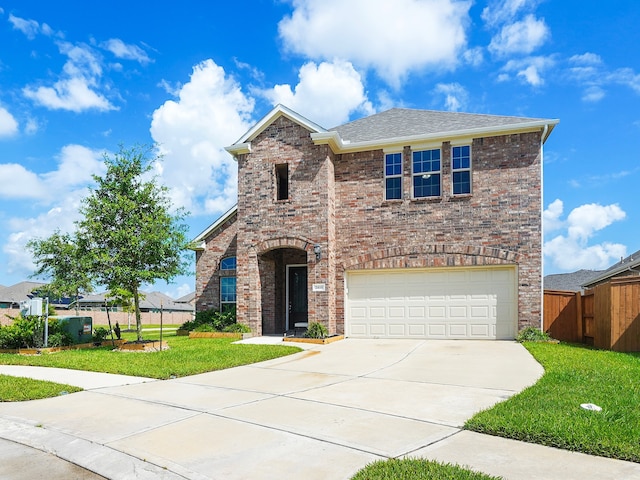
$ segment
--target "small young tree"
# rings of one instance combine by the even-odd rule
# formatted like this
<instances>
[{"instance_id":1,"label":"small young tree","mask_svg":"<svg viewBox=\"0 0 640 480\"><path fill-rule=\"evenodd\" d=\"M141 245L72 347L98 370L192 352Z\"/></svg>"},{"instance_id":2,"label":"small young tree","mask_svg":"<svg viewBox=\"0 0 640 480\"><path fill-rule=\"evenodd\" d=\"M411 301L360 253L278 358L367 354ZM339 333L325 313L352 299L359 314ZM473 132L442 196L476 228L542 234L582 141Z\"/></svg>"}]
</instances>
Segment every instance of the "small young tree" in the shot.
<instances>
[{"instance_id":1,"label":"small young tree","mask_svg":"<svg viewBox=\"0 0 640 480\"><path fill-rule=\"evenodd\" d=\"M151 148L135 147L128 149L121 147L120 151L112 157L105 155L106 175L93 177L97 185L83 201L81 208L82 220L78 222L78 235L82 245L90 254L90 271L99 283L106 285L111 292L120 288L132 293L135 312L138 341L142 339L140 308L140 288L142 284L162 280L169 281L176 276L187 272L187 262L184 255L187 244L187 226L183 223L186 213L181 209L171 213L171 204L166 187L158 185L156 179L151 174L152 162L156 157L150 158Z\"/></svg>"},{"instance_id":2,"label":"small young tree","mask_svg":"<svg viewBox=\"0 0 640 480\"><path fill-rule=\"evenodd\" d=\"M33 239L27 243L27 248L32 252L37 269L34 273L33 277L44 277L51 278L51 282L46 288L42 289L42 293L50 297L68 297L75 299L76 315L78 314L78 301L80 294L92 292L92 281L89 272L90 263L87 251L80 246L77 238L67 233L62 233L58 230L46 239Z\"/></svg>"}]
</instances>

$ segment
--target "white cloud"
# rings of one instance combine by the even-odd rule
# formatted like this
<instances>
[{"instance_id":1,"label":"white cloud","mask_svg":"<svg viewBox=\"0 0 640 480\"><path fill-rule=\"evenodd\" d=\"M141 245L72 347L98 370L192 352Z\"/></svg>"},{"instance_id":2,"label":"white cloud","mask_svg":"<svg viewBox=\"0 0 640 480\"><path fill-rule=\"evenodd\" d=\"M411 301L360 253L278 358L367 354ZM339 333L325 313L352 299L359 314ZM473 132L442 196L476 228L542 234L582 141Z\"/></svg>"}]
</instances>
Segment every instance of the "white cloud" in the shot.
<instances>
[{"instance_id":1,"label":"white cloud","mask_svg":"<svg viewBox=\"0 0 640 480\"><path fill-rule=\"evenodd\" d=\"M563 212L563 202L559 199L557 199L549 205L543 212L543 222L545 230L547 233L551 231L557 230L563 227L564 223L560 218Z\"/></svg>"},{"instance_id":2,"label":"white cloud","mask_svg":"<svg viewBox=\"0 0 640 480\"><path fill-rule=\"evenodd\" d=\"M87 45L73 45L67 42L59 42L60 52L68 57L63 69L60 79L51 86L25 87L22 92L26 97L43 106L55 110L59 109L80 112L90 109L105 111L117 109L110 101L97 91L102 74L101 60Z\"/></svg>"},{"instance_id":3,"label":"white cloud","mask_svg":"<svg viewBox=\"0 0 640 480\"><path fill-rule=\"evenodd\" d=\"M435 86L435 94L444 96L444 102L445 108L449 111L458 111L466 109L468 101L469 95L466 89L458 83L444 84L440 83Z\"/></svg>"},{"instance_id":4,"label":"white cloud","mask_svg":"<svg viewBox=\"0 0 640 480\"><path fill-rule=\"evenodd\" d=\"M602 58L598 55L590 52L586 52L586 53L578 55L574 55L569 58L569 62L574 64L581 65L598 65L602 64Z\"/></svg>"},{"instance_id":5,"label":"white cloud","mask_svg":"<svg viewBox=\"0 0 640 480\"><path fill-rule=\"evenodd\" d=\"M9 14L9 21L13 26L13 28L22 32L28 39L33 40L40 31L40 27L38 22L34 20L30 19L25 19Z\"/></svg>"},{"instance_id":6,"label":"white cloud","mask_svg":"<svg viewBox=\"0 0 640 480\"><path fill-rule=\"evenodd\" d=\"M507 56L515 54L523 54L528 55L543 44L550 37L550 31L543 19L537 19L532 15L527 15L522 21L518 21L504 26L498 34L493 37L488 48L494 54L500 56Z\"/></svg>"},{"instance_id":7,"label":"white cloud","mask_svg":"<svg viewBox=\"0 0 640 480\"><path fill-rule=\"evenodd\" d=\"M133 60L145 65L152 61L148 56L146 52L138 46L124 43L121 39L116 39L114 38L102 43L101 47L111 52L115 57L128 60Z\"/></svg>"},{"instance_id":8,"label":"white cloud","mask_svg":"<svg viewBox=\"0 0 640 480\"><path fill-rule=\"evenodd\" d=\"M6 272L19 274L25 277L34 271L30 253L26 248L26 243L33 238L45 238L57 229L70 233L74 228L74 221L80 218L78 211L81 201L88 194L87 187L92 181L91 174L101 174L105 171L101 153L78 145L66 145L56 158L57 166L56 170L41 174L37 174L18 164L0 164L0 197L12 200L29 200L36 201L48 210L31 218L27 215L6 220L3 227L8 234L6 243L1 247L7 258Z\"/></svg>"},{"instance_id":9,"label":"white cloud","mask_svg":"<svg viewBox=\"0 0 640 480\"><path fill-rule=\"evenodd\" d=\"M22 165L14 163L5 163L0 165L0 197L12 199L32 198L38 198L43 190L43 186L40 178L34 173L24 168Z\"/></svg>"},{"instance_id":10,"label":"white cloud","mask_svg":"<svg viewBox=\"0 0 640 480\"><path fill-rule=\"evenodd\" d=\"M540 1L541 0L492 0L487 7L484 8L480 17L491 27L498 24L512 22L521 11L531 11L535 9Z\"/></svg>"},{"instance_id":11,"label":"white cloud","mask_svg":"<svg viewBox=\"0 0 640 480\"><path fill-rule=\"evenodd\" d=\"M5 137L9 137L15 135L18 131L18 123L10 112L1 106L0 107L0 138Z\"/></svg>"},{"instance_id":12,"label":"white cloud","mask_svg":"<svg viewBox=\"0 0 640 480\"><path fill-rule=\"evenodd\" d=\"M12 163L6 163L0 164L0 197L13 200L18 199L30 199L45 202L54 202L79 188L83 190L92 180L92 174L100 174L104 169L102 158L102 153L79 145L66 145L57 157L57 169L46 173L38 174L27 169L23 165Z\"/></svg>"},{"instance_id":13,"label":"white cloud","mask_svg":"<svg viewBox=\"0 0 640 480\"><path fill-rule=\"evenodd\" d=\"M163 183L170 188L172 199L175 205L184 207L194 215L223 213L237 201L237 164L223 148L234 142L251 127L254 101L243 93L239 85L225 73L224 69L211 60L206 60L194 67L190 80L179 89L178 99L167 101L154 112L150 131L163 156L161 163L156 166L162 177Z\"/></svg>"},{"instance_id":14,"label":"white cloud","mask_svg":"<svg viewBox=\"0 0 640 480\"><path fill-rule=\"evenodd\" d=\"M501 69L505 72L515 72L517 78L530 85L536 87L542 85L544 82L543 74L552 67L556 63L553 57L535 56L537 57L529 57L522 59L508 61L506 65ZM508 75L502 74L499 77L499 81L504 81L510 78Z\"/></svg>"},{"instance_id":15,"label":"white cloud","mask_svg":"<svg viewBox=\"0 0 640 480\"><path fill-rule=\"evenodd\" d=\"M466 45L466 28L470 21L468 12L472 2L453 0L397 0L393 2L386 0L290 0L295 11L279 22L279 33L287 50L313 59L328 60L339 58L349 61L358 67L371 68L391 85L397 88L409 73L426 69L449 70L455 66L457 58Z\"/></svg>"},{"instance_id":16,"label":"white cloud","mask_svg":"<svg viewBox=\"0 0 640 480\"><path fill-rule=\"evenodd\" d=\"M59 205L52 208L46 212L31 218L14 218L9 220L6 228L10 233L2 249L7 258L6 271L11 274L19 274L25 277L31 274L35 269L30 251L26 247L27 241L37 238L46 238L57 229L63 232L71 232L74 228L74 221L79 220L78 210L81 196L74 194L70 194L60 199Z\"/></svg>"},{"instance_id":17,"label":"white cloud","mask_svg":"<svg viewBox=\"0 0 640 480\"><path fill-rule=\"evenodd\" d=\"M366 114L373 114L373 109L366 96L362 79L349 62L337 60L331 63L325 62L318 65L312 62L307 63L300 68L299 75L299 82L293 89L287 84L275 86L271 89L258 92L269 99L274 105L280 103L290 108L325 128L329 128L346 122L353 111L361 111Z\"/></svg>"},{"instance_id":18,"label":"white cloud","mask_svg":"<svg viewBox=\"0 0 640 480\"><path fill-rule=\"evenodd\" d=\"M626 246L606 241L595 245L589 245L589 242L595 234L615 222L623 220L627 214L616 204L604 206L597 204L588 204L582 205L572 210L563 222L561 218L563 211L563 202L555 199L543 213L546 230L551 231L566 228L565 234L559 235L544 243L544 254L557 268L567 271L582 269L605 269L621 257L626 256Z\"/></svg>"},{"instance_id":19,"label":"white cloud","mask_svg":"<svg viewBox=\"0 0 640 480\"><path fill-rule=\"evenodd\" d=\"M601 100L605 97L606 93L601 87L593 85L595 86L590 86L585 89L582 98L583 101L588 102L597 102Z\"/></svg>"}]
</instances>

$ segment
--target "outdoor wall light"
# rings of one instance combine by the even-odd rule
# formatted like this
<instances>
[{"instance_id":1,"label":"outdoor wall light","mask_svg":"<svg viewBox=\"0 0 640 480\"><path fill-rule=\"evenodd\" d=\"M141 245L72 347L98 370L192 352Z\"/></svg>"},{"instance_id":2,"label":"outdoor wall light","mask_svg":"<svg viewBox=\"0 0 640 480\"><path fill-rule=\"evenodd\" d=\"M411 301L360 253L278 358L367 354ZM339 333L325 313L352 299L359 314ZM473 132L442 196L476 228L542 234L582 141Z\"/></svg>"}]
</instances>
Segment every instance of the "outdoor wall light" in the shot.
<instances>
[{"instance_id":1,"label":"outdoor wall light","mask_svg":"<svg viewBox=\"0 0 640 480\"><path fill-rule=\"evenodd\" d=\"M316 261L319 261L321 258L321 247L319 244L315 244L313 248L316 258Z\"/></svg>"}]
</instances>

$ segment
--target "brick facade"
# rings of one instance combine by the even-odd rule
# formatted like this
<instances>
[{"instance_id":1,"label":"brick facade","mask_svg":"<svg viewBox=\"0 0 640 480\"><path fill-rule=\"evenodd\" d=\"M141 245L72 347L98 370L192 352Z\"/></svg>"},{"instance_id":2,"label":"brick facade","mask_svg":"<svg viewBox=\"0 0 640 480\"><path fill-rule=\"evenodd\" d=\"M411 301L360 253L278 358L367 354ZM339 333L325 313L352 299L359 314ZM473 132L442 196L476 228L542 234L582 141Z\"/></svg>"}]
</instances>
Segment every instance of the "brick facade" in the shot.
<instances>
[{"instance_id":1,"label":"brick facade","mask_svg":"<svg viewBox=\"0 0 640 480\"><path fill-rule=\"evenodd\" d=\"M324 323L331 333L344 333L344 271L362 269L497 265L518 265L518 327L539 326L541 319L541 154L542 130L474 138L470 141L472 156L472 191L470 195L452 196L451 189L450 141L444 137L434 148L442 148L442 194L439 198L411 199L411 144L403 147L403 200L384 200L384 151L380 149L335 155L329 145L313 143L309 129L281 115L252 138L250 153L237 154L239 180L237 214L205 239L206 249L197 253L197 310L219 307L219 261L225 256L237 254L237 321L247 324L257 333L283 333L286 314L286 265L306 263L308 271L308 320ZM278 201L276 165L288 164L289 199ZM321 258L316 260L314 245L320 245Z\"/></svg>"}]
</instances>

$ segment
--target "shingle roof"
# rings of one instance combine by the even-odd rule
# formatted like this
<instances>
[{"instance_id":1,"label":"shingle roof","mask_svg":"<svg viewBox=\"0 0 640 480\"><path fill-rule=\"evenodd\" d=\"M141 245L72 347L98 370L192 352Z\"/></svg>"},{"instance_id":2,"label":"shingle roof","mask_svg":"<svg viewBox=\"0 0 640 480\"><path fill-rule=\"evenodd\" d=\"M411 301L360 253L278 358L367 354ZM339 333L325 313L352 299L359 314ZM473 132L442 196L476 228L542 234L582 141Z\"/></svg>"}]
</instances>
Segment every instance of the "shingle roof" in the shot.
<instances>
[{"instance_id":1,"label":"shingle roof","mask_svg":"<svg viewBox=\"0 0 640 480\"><path fill-rule=\"evenodd\" d=\"M500 127L515 127L537 121L544 122L550 122L546 119L451 112L398 108L395 108L329 129L331 131L336 131L344 141L355 142L373 141L391 138L434 134L481 128Z\"/></svg>"},{"instance_id":2,"label":"shingle roof","mask_svg":"<svg viewBox=\"0 0 640 480\"><path fill-rule=\"evenodd\" d=\"M592 285L612 277L630 270L631 269L636 270L640 269L640 249L632 254L613 265L596 276L585 281L583 285L587 286Z\"/></svg>"},{"instance_id":3,"label":"shingle roof","mask_svg":"<svg viewBox=\"0 0 640 480\"><path fill-rule=\"evenodd\" d=\"M0 289L0 302L13 303L19 303L28 300L34 296L32 292L45 285L45 283L24 281L11 286Z\"/></svg>"},{"instance_id":4,"label":"shingle roof","mask_svg":"<svg viewBox=\"0 0 640 480\"><path fill-rule=\"evenodd\" d=\"M572 273L554 274L548 275L543 278L544 290L550 290L573 291L575 292L583 290L582 285L589 281L598 275L602 273L602 271L588 270L583 269Z\"/></svg>"}]
</instances>

